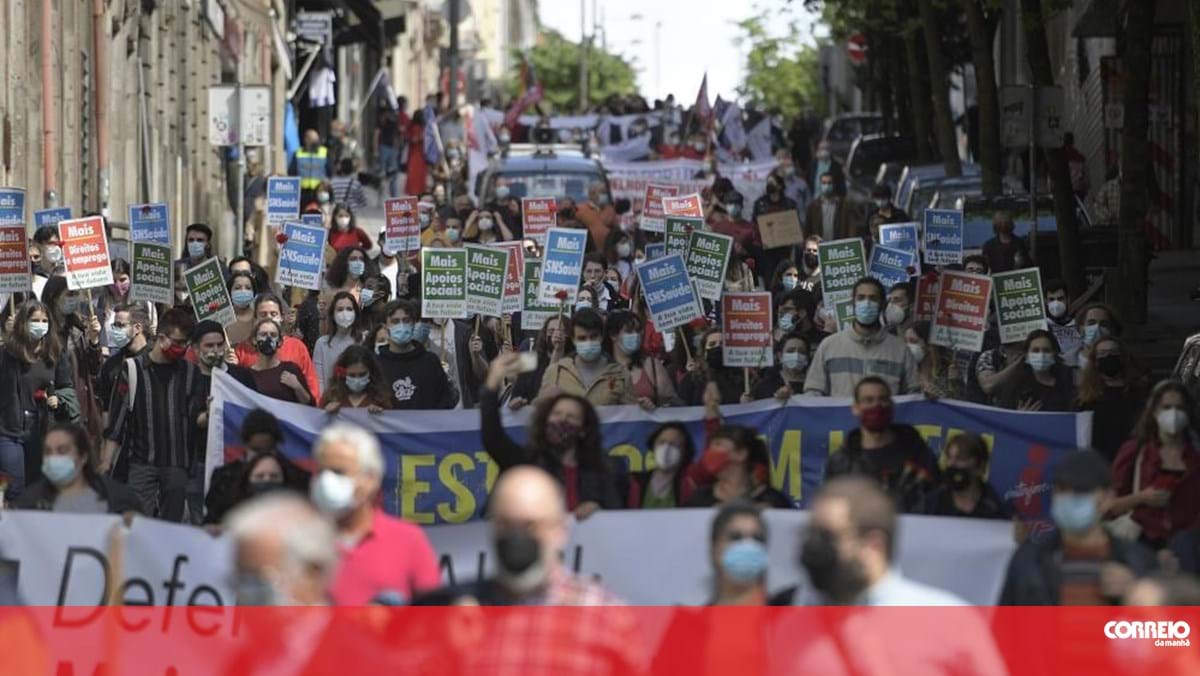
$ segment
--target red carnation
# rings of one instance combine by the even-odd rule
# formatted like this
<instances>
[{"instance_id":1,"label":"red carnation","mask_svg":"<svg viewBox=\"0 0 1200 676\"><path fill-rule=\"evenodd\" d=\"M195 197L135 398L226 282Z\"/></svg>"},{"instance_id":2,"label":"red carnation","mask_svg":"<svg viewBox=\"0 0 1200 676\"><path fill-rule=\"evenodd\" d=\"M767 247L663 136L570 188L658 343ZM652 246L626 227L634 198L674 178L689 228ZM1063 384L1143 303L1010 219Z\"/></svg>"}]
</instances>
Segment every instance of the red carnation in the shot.
<instances>
[{"instance_id":1,"label":"red carnation","mask_svg":"<svg viewBox=\"0 0 1200 676\"><path fill-rule=\"evenodd\" d=\"M689 325L692 329L697 330L703 330L707 328L708 324L706 319L702 317L698 317L691 321Z\"/></svg>"},{"instance_id":2,"label":"red carnation","mask_svg":"<svg viewBox=\"0 0 1200 676\"><path fill-rule=\"evenodd\" d=\"M45 401L48 397L47 393L45 389L37 389L33 394L33 399L36 401L41 402Z\"/></svg>"},{"instance_id":3,"label":"red carnation","mask_svg":"<svg viewBox=\"0 0 1200 676\"><path fill-rule=\"evenodd\" d=\"M220 306L219 302L215 301L212 301L208 306L208 310L211 311L216 311Z\"/></svg>"},{"instance_id":4,"label":"red carnation","mask_svg":"<svg viewBox=\"0 0 1200 676\"><path fill-rule=\"evenodd\" d=\"M285 245L289 238L287 234L281 232L276 235L276 240L279 245Z\"/></svg>"},{"instance_id":5,"label":"red carnation","mask_svg":"<svg viewBox=\"0 0 1200 676\"><path fill-rule=\"evenodd\" d=\"M755 270L756 266L755 258L747 258L743 261L751 271Z\"/></svg>"},{"instance_id":6,"label":"red carnation","mask_svg":"<svg viewBox=\"0 0 1200 676\"><path fill-rule=\"evenodd\" d=\"M555 298L561 302L565 302L568 297L568 291L565 289L561 289L555 293Z\"/></svg>"},{"instance_id":7,"label":"red carnation","mask_svg":"<svg viewBox=\"0 0 1200 676\"><path fill-rule=\"evenodd\" d=\"M127 394L129 390L128 384L123 382L122 382L117 385L117 389L119 393L123 394Z\"/></svg>"}]
</instances>

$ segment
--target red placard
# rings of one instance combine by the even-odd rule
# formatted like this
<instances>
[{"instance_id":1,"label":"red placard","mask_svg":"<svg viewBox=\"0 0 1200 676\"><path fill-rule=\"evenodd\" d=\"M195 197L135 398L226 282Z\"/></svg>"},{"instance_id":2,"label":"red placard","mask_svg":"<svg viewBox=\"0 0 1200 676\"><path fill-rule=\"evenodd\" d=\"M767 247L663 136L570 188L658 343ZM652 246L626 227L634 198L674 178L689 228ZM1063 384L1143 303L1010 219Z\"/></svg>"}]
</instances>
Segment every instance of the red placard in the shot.
<instances>
[{"instance_id":1,"label":"red placard","mask_svg":"<svg viewBox=\"0 0 1200 676\"><path fill-rule=\"evenodd\" d=\"M113 284L113 278L109 253L103 218L96 216L61 221L58 226L68 287L73 290L93 288Z\"/></svg>"},{"instance_id":2,"label":"red placard","mask_svg":"<svg viewBox=\"0 0 1200 676\"><path fill-rule=\"evenodd\" d=\"M557 211L556 198L525 198L521 199L524 237L532 239L544 246L546 238L546 234L549 229L557 225L556 215Z\"/></svg>"},{"instance_id":3,"label":"red placard","mask_svg":"<svg viewBox=\"0 0 1200 676\"><path fill-rule=\"evenodd\" d=\"M522 311L523 305L523 288L524 250L523 241L510 241L508 242L497 242L491 246L508 250L510 254L505 281L505 291L503 305L503 314L509 314Z\"/></svg>"},{"instance_id":4,"label":"red placard","mask_svg":"<svg viewBox=\"0 0 1200 676\"><path fill-rule=\"evenodd\" d=\"M31 281L28 248L28 242L25 224L19 223L0 225L0 293L28 292L31 287Z\"/></svg>"},{"instance_id":5,"label":"red placard","mask_svg":"<svg viewBox=\"0 0 1200 676\"><path fill-rule=\"evenodd\" d=\"M920 277L917 282L915 320L920 321L932 321L941 281L940 277L936 275L926 275Z\"/></svg>"},{"instance_id":6,"label":"red placard","mask_svg":"<svg viewBox=\"0 0 1200 676\"><path fill-rule=\"evenodd\" d=\"M722 311L723 353L724 365L728 367L739 367L758 368L774 365L772 342L773 315L771 294L767 292L727 292L722 295Z\"/></svg>"},{"instance_id":7,"label":"red placard","mask_svg":"<svg viewBox=\"0 0 1200 676\"><path fill-rule=\"evenodd\" d=\"M662 204L664 215L697 218L703 218L704 216L701 196L698 192L680 196L670 196L662 198Z\"/></svg>"},{"instance_id":8,"label":"red placard","mask_svg":"<svg viewBox=\"0 0 1200 676\"><path fill-rule=\"evenodd\" d=\"M420 227L417 209L418 198L414 196L403 197L385 200L385 247L391 255L403 251L410 251L419 248L420 234Z\"/></svg>"},{"instance_id":9,"label":"red placard","mask_svg":"<svg viewBox=\"0 0 1200 676\"><path fill-rule=\"evenodd\" d=\"M955 271L947 271L942 273L942 281L936 302L930 343L956 350L979 352L982 348L983 339L987 326L987 316L992 288L992 279L987 276Z\"/></svg>"},{"instance_id":10,"label":"red placard","mask_svg":"<svg viewBox=\"0 0 1200 676\"><path fill-rule=\"evenodd\" d=\"M647 183L643 202L641 218L641 229L648 231L661 232L665 231L665 212L663 206L663 198L676 196L680 189L678 185Z\"/></svg>"}]
</instances>

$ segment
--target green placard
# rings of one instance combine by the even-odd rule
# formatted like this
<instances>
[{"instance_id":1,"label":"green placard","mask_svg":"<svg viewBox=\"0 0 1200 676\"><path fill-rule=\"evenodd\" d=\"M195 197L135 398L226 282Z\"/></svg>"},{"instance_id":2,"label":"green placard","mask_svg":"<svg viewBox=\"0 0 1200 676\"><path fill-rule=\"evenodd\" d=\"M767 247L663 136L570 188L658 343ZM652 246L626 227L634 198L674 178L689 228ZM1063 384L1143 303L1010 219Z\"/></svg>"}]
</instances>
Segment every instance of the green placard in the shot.
<instances>
[{"instance_id":1,"label":"green placard","mask_svg":"<svg viewBox=\"0 0 1200 676\"><path fill-rule=\"evenodd\" d=\"M838 329L840 331L850 327L853 323L855 316L854 301L850 299L848 300L840 301L834 304Z\"/></svg>"},{"instance_id":2,"label":"green placard","mask_svg":"<svg viewBox=\"0 0 1200 676\"><path fill-rule=\"evenodd\" d=\"M824 242L819 245L819 254L823 297L826 304L834 303L851 298L855 283L867 275L866 259L862 238L849 238L828 242Z\"/></svg>"},{"instance_id":3,"label":"green placard","mask_svg":"<svg viewBox=\"0 0 1200 676\"><path fill-rule=\"evenodd\" d=\"M724 284L726 269L733 246L733 239L725 235L697 230L693 230L689 236L686 260L686 268L701 298L716 301L720 299Z\"/></svg>"},{"instance_id":4,"label":"green placard","mask_svg":"<svg viewBox=\"0 0 1200 676\"><path fill-rule=\"evenodd\" d=\"M530 259L526 258L524 266L523 277L523 290L524 300L521 319L521 331L539 331L547 319L559 313L560 307L555 304L544 304L539 301L539 282L542 263L540 259Z\"/></svg>"},{"instance_id":5,"label":"green placard","mask_svg":"<svg viewBox=\"0 0 1200 676\"><path fill-rule=\"evenodd\" d=\"M213 320L223 325L227 325L235 321L235 314L219 262L216 258L209 258L205 262L188 269L184 273L186 286L198 321Z\"/></svg>"},{"instance_id":6,"label":"green placard","mask_svg":"<svg viewBox=\"0 0 1200 676\"><path fill-rule=\"evenodd\" d=\"M693 231L703 230L704 219L678 216L667 216L665 220L665 255L678 254L686 258L690 234Z\"/></svg>"},{"instance_id":7,"label":"green placard","mask_svg":"<svg viewBox=\"0 0 1200 676\"><path fill-rule=\"evenodd\" d=\"M1044 307L1044 297L1038 267L993 274L993 289L997 311L997 319L1001 343L1012 343L1023 341L1031 331L1047 328Z\"/></svg>"},{"instance_id":8,"label":"green placard","mask_svg":"<svg viewBox=\"0 0 1200 676\"><path fill-rule=\"evenodd\" d=\"M462 249L438 248L422 248L421 253L422 266L421 272L422 307L421 312L423 318L467 318L467 251Z\"/></svg>"},{"instance_id":9,"label":"green placard","mask_svg":"<svg viewBox=\"0 0 1200 676\"><path fill-rule=\"evenodd\" d=\"M132 302L144 301L153 303L170 304L174 303L173 270L170 246L146 241L137 241L132 243L132 253L131 284L128 298Z\"/></svg>"},{"instance_id":10,"label":"green placard","mask_svg":"<svg viewBox=\"0 0 1200 676\"><path fill-rule=\"evenodd\" d=\"M498 317L502 315L505 287L505 277L507 272L509 251L480 245L465 245L468 257L467 268L467 313Z\"/></svg>"}]
</instances>

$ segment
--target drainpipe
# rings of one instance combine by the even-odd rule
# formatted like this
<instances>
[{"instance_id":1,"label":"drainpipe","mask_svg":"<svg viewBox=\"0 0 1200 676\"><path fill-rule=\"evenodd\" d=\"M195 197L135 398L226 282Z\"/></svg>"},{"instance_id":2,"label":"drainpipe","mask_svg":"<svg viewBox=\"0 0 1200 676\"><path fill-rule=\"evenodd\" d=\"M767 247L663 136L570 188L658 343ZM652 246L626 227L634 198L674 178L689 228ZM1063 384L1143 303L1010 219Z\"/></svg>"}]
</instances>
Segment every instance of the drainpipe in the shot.
<instances>
[{"instance_id":1,"label":"drainpipe","mask_svg":"<svg viewBox=\"0 0 1200 676\"><path fill-rule=\"evenodd\" d=\"M42 152L43 170L44 204L49 204L57 199L55 188L57 175L56 158L56 127L55 113L60 109L53 97L58 85L54 79L53 56L53 2L45 1L42 5L41 45L42 89L43 108L42 112L43 134L43 148Z\"/></svg>"},{"instance_id":2,"label":"drainpipe","mask_svg":"<svg viewBox=\"0 0 1200 676\"><path fill-rule=\"evenodd\" d=\"M105 18L105 0L93 0L94 71L95 75L94 98L94 117L96 125L96 136L99 200L99 211L107 217L109 210L110 184L108 150L109 146L109 134L107 122L107 84L109 80L107 52L107 34L104 26Z\"/></svg>"}]
</instances>

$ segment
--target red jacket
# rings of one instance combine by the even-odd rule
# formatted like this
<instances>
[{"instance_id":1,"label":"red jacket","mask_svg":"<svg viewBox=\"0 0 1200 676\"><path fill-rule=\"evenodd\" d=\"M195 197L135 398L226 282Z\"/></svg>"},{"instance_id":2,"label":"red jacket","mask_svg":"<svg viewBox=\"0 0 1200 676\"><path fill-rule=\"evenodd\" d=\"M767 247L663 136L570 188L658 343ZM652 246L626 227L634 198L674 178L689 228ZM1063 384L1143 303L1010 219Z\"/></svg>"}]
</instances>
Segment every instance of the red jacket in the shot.
<instances>
[{"instance_id":1,"label":"red jacket","mask_svg":"<svg viewBox=\"0 0 1200 676\"><path fill-rule=\"evenodd\" d=\"M372 242L369 235L360 228L356 227L347 231L342 231L335 228L330 231L328 238L328 243L334 250L339 252L344 249L355 246L359 246L366 250L370 250Z\"/></svg>"},{"instance_id":2,"label":"red jacket","mask_svg":"<svg viewBox=\"0 0 1200 676\"><path fill-rule=\"evenodd\" d=\"M1200 476L1200 452L1189 442L1183 453L1185 470L1182 476L1163 472L1159 446L1157 442L1143 444L1137 439L1130 439L1121 446L1112 466L1113 487L1117 496L1125 496L1150 487L1172 491L1168 507L1160 508L1142 505L1133 509L1133 519L1142 526L1143 537L1151 541L1162 541L1191 526L1200 516L1200 497L1195 490L1187 490L1186 486L1195 485ZM1142 453L1140 485L1134 486L1134 471L1140 449Z\"/></svg>"}]
</instances>

